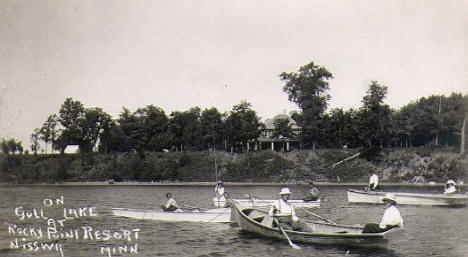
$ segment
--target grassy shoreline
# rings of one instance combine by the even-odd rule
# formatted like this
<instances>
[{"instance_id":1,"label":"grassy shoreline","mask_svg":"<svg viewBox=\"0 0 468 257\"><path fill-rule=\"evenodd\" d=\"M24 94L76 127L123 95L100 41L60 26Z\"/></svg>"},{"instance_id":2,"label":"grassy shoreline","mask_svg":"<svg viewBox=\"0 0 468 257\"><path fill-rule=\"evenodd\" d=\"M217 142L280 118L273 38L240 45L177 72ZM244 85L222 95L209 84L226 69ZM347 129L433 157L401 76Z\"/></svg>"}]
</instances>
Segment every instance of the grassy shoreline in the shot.
<instances>
[{"instance_id":1,"label":"grassy shoreline","mask_svg":"<svg viewBox=\"0 0 468 257\"><path fill-rule=\"evenodd\" d=\"M432 186L442 186L449 178L459 182L468 181L468 155L461 156L452 149L436 148L409 148L407 149L386 149L378 156L371 160L364 158L354 158L345 162L340 162L358 153L359 149L333 149L299 150L285 153L269 151L263 151L240 154L232 154L224 152L216 152L216 156L210 152L174 152L168 153L150 152L142 154L133 153L73 155L0 155L0 182L4 185L38 184L57 185L105 185L111 180L115 181L114 185L213 185L214 181L221 180L234 185L287 185L306 184L311 181L320 185L336 185L365 186L372 173L378 174L381 183L392 186L411 185L416 177L423 177L421 185ZM432 180L436 185L429 184ZM421 184L414 184L417 188Z\"/></svg>"},{"instance_id":2,"label":"grassy shoreline","mask_svg":"<svg viewBox=\"0 0 468 257\"><path fill-rule=\"evenodd\" d=\"M215 186L216 182L115 182L114 184L110 184L107 182L67 182L63 183L43 183L21 184L0 183L0 187L10 187L33 186L55 186L59 187L74 186L204 186L211 187ZM443 183L380 183L381 187L384 188L402 187L409 188L442 188L446 185ZM225 182L225 187L234 186L276 186L309 185L306 183L290 183L268 182L264 183L258 182ZM363 187L367 186L367 183L353 182L318 182L313 184L319 187ZM458 188L468 188L468 185L463 184L461 185L457 185Z\"/></svg>"}]
</instances>

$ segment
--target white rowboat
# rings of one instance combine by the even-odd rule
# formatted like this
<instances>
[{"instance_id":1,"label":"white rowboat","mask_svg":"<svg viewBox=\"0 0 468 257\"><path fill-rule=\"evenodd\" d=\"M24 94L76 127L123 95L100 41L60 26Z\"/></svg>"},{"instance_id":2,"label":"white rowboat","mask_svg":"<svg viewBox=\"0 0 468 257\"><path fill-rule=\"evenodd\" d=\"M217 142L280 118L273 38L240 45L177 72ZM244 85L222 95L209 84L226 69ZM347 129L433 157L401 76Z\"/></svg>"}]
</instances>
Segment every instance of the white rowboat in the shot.
<instances>
[{"instance_id":1,"label":"white rowboat","mask_svg":"<svg viewBox=\"0 0 468 257\"><path fill-rule=\"evenodd\" d=\"M468 195L458 194L451 195L439 194L417 193L390 192L395 195L397 204L404 205L417 205L440 206L465 206L468 199ZM347 192L348 201L351 203L360 203L379 204L383 204L382 200L385 194L389 192L376 191L372 191L356 190L348 189Z\"/></svg>"},{"instance_id":2,"label":"white rowboat","mask_svg":"<svg viewBox=\"0 0 468 257\"><path fill-rule=\"evenodd\" d=\"M165 212L161 210L143 210L139 209L117 208L112 208L113 215L119 216L138 219L144 219L165 221L174 222L204 222L225 223L229 223L230 221L231 208L220 208L205 210L196 210L180 212Z\"/></svg>"},{"instance_id":3,"label":"white rowboat","mask_svg":"<svg viewBox=\"0 0 468 257\"><path fill-rule=\"evenodd\" d=\"M233 199L233 201L237 204L241 206L248 207L261 207L270 206L277 200L263 199L258 199L252 198L254 199ZM319 208L321 200L319 199L315 201L293 200L288 200L288 202L296 208ZM224 207L227 200L223 199L219 199L215 197L213 199L213 203L215 207Z\"/></svg>"}]
</instances>

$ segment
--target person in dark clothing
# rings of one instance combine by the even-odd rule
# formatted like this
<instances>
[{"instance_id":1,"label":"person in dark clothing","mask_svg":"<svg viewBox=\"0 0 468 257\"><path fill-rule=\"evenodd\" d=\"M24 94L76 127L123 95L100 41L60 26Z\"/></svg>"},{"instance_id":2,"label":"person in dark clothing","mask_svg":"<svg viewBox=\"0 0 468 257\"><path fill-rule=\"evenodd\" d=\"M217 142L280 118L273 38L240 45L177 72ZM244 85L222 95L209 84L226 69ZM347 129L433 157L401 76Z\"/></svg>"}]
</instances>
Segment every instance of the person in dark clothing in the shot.
<instances>
[{"instance_id":1,"label":"person in dark clothing","mask_svg":"<svg viewBox=\"0 0 468 257\"><path fill-rule=\"evenodd\" d=\"M307 202L312 201L317 201L319 197L319 192L317 188L315 187L313 182L311 182L308 184L312 187L311 188L308 194L303 200Z\"/></svg>"}]
</instances>

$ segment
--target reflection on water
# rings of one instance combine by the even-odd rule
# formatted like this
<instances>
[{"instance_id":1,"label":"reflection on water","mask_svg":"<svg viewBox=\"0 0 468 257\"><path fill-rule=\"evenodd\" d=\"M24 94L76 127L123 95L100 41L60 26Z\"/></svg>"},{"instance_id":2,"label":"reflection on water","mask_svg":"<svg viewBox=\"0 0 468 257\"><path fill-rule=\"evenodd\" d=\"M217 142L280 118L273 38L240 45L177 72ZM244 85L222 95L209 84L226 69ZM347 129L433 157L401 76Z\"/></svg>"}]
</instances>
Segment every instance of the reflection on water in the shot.
<instances>
[{"instance_id":1,"label":"reflection on water","mask_svg":"<svg viewBox=\"0 0 468 257\"><path fill-rule=\"evenodd\" d=\"M55 251L39 251L31 253L23 250L9 250L9 244L14 236L8 234L8 224L15 223L25 226L32 226L46 222L26 218L20 222L14 213L14 208L21 205L24 209L41 208L52 217L60 217L62 208L76 208L86 206L96 206L98 217L83 217L67 221L65 229L83 226L90 226L97 230L141 229L138 244L138 254L123 254L126 256L349 256L468 256L468 223L467 208L455 208L398 206L403 216L406 231L403 237L394 240L392 250L376 250L333 246L301 245L301 250L292 249L286 241L259 237L254 234L242 232L239 228L228 224L190 223L175 223L130 219L113 216L110 208L117 207L148 209L158 208L165 200L165 192L172 192L179 204L202 207L211 207L211 199L214 193L213 186L127 186L113 185L109 186L5 186L0 189L0 223L5 224L0 232L0 256L59 256ZM363 224L369 222L379 222L384 206L370 205L349 205L346 198L346 187L319 187L322 194L322 209L308 209L337 223L354 224ZM97 240L55 240L63 245L64 256L108 256L99 252L102 245L117 246L124 244L133 245L135 241L129 242L113 239L105 242ZM277 198L280 186L234 186L226 185L226 191L236 198L244 198L246 194L263 198ZM62 194L65 199L64 205L47 208L42 205L42 199L60 197ZM308 191L307 186L291 186L292 198L302 198ZM395 188L402 191L424 191L435 190L422 188L412 189ZM315 219L310 215L299 210L297 214L308 219Z\"/></svg>"}]
</instances>

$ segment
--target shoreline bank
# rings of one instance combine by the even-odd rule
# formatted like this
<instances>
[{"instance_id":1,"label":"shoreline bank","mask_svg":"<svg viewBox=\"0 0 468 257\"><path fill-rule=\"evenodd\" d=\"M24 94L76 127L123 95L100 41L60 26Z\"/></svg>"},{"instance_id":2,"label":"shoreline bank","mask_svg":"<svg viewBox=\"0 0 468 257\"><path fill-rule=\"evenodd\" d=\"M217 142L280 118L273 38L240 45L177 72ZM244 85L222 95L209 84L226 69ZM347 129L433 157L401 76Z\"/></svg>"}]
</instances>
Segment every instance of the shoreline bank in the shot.
<instances>
[{"instance_id":1,"label":"shoreline bank","mask_svg":"<svg viewBox=\"0 0 468 257\"><path fill-rule=\"evenodd\" d=\"M61 183L42 183L22 184L0 183L0 186L5 187L37 186L110 186L211 186L215 186L217 182L115 182L111 184L107 182L65 182ZM302 182L294 183L266 182L262 183L258 182L224 182L225 186L302 186L308 186L308 183L300 183ZM381 187L386 188L399 187L416 188L420 187L443 188L445 184L443 183L380 183ZM313 185L320 187L365 187L369 184L358 182L317 182ZM457 185L458 188L468 188L468 185L463 184L461 185Z\"/></svg>"}]
</instances>

